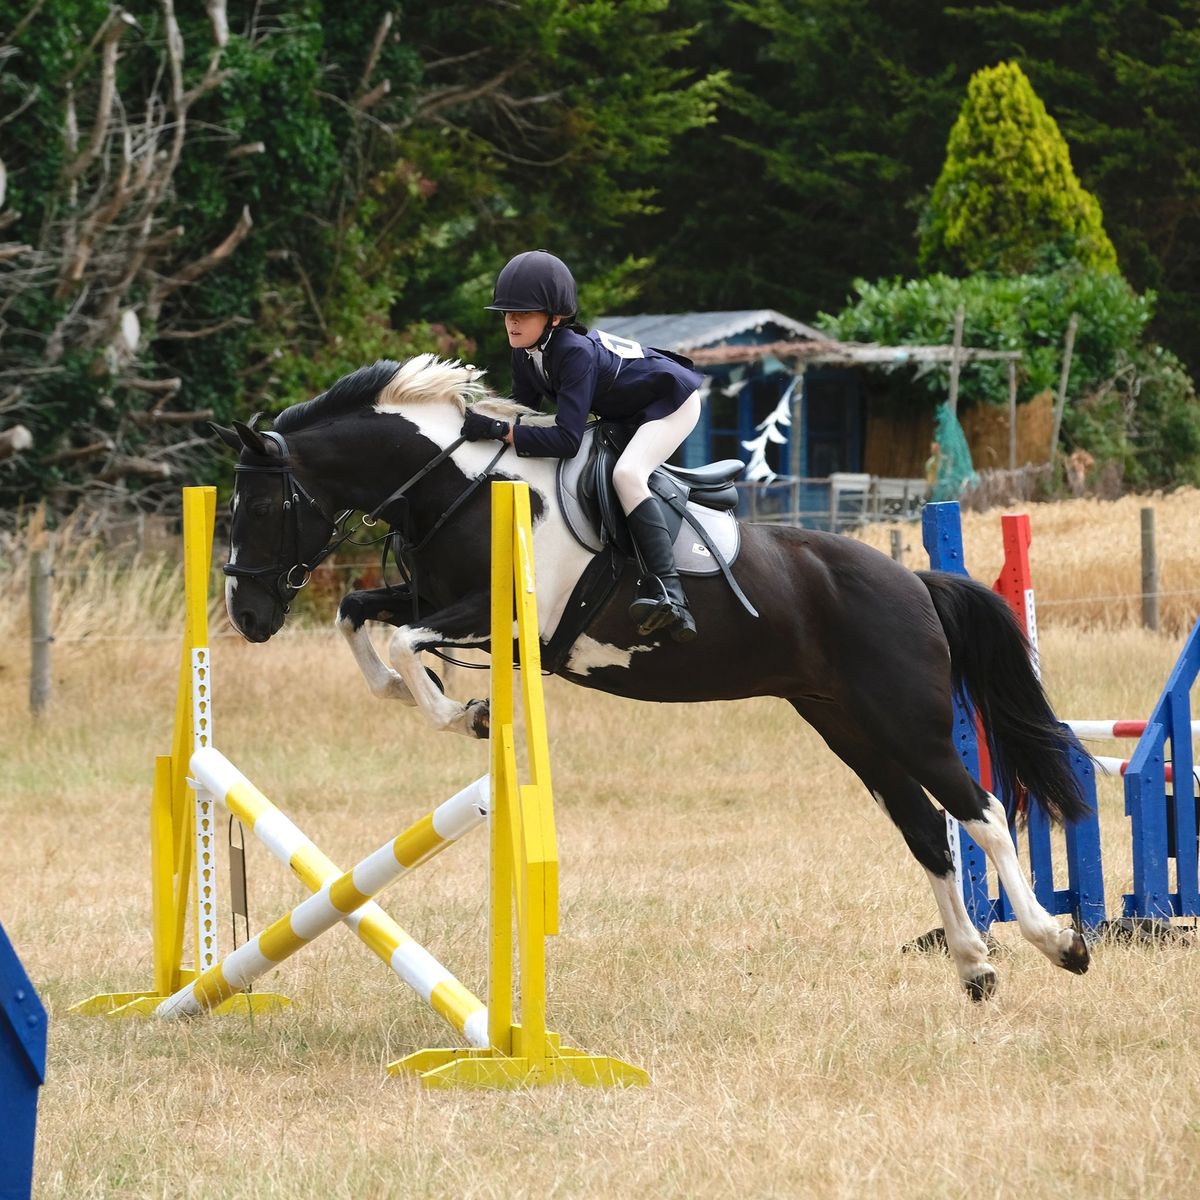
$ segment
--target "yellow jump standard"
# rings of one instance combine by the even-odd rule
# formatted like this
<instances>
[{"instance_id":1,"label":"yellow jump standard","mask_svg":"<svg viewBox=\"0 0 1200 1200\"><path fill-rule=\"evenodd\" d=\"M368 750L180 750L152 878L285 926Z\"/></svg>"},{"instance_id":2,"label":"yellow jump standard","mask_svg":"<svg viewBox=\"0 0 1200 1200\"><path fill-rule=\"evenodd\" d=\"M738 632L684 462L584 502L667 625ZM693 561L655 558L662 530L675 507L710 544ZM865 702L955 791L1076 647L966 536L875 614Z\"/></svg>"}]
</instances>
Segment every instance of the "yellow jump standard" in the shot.
<instances>
[{"instance_id":1,"label":"yellow jump standard","mask_svg":"<svg viewBox=\"0 0 1200 1200\"><path fill-rule=\"evenodd\" d=\"M596 1086L648 1084L646 1070L616 1059L562 1046L558 1035L545 1029L545 938L558 932L558 868L545 713L541 676L528 484L495 482L491 486L492 515L490 769L492 788L490 823L488 1050L431 1049L418 1052L389 1065L388 1072L416 1072L426 1087L466 1086L504 1088L569 1081ZM515 679L512 632L514 611L517 623L521 690L525 723L528 784L519 783L514 732ZM520 1022L513 1021L514 952L520 987ZM518 935L515 947L512 933L514 913Z\"/></svg>"},{"instance_id":2,"label":"yellow jump standard","mask_svg":"<svg viewBox=\"0 0 1200 1200\"><path fill-rule=\"evenodd\" d=\"M192 789L187 775L192 754L212 744L213 693L208 623L208 586L211 567L216 496L214 487L189 487L182 489L184 544L185 621L170 755L155 758L150 817L153 978L150 990L96 995L74 1005L70 1011L87 1015L125 1015L134 1011L149 1011L218 960L216 862L216 835L212 796ZM266 993L240 995L215 1011L222 1014L275 1009L289 1003L287 997ZM193 966L183 965L189 904L192 908Z\"/></svg>"}]
</instances>

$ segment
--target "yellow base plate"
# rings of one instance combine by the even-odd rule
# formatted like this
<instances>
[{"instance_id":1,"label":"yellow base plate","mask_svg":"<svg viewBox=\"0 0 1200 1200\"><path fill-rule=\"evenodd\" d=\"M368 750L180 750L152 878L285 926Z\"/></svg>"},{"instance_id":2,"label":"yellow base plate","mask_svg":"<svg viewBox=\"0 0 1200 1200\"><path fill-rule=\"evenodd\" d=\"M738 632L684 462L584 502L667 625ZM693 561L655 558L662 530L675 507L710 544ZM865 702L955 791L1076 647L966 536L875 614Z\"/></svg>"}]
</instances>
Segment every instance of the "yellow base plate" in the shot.
<instances>
[{"instance_id":1,"label":"yellow base plate","mask_svg":"<svg viewBox=\"0 0 1200 1200\"><path fill-rule=\"evenodd\" d=\"M74 1005L67 1011L81 1015L120 1018L152 1015L166 996L143 992L96 995ZM241 993L231 997L212 1010L212 1015L252 1015L256 1013L277 1011L292 1005L289 997L274 993Z\"/></svg>"},{"instance_id":2,"label":"yellow base plate","mask_svg":"<svg viewBox=\"0 0 1200 1200\"><path fill-rule=\"evenodd\" d=\"M649 1075L644 1069L611 1057L590 1054L574 1048L548 1045L545 1058L539 1062L523 1057L512 1057L495 1050L473 1049L429 1049L416 1052L388 1065L388 1074L415 1073L424 1087L433 1088L461 1086L480 1088L505 1089L569 1082L598 1087L649 1085Z\"/></svg>"}]
</instances>

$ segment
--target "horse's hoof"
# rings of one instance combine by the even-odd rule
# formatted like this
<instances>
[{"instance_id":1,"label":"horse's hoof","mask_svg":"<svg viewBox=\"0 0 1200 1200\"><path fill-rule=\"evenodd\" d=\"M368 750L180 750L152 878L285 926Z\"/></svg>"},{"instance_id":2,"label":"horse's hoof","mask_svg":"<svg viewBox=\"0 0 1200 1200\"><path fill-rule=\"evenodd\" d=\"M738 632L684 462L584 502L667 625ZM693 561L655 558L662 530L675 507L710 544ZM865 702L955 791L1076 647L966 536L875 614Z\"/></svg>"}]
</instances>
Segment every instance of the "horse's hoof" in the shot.
<instances>
[{"instance_id":1,"label":"horse's hoof","mask_svg":"<svg viewBox=\"0 0 1200 1200\"><path fill-rule=\"evenodd\" d=\"M989 966L981 967L972 977L963 980L964 989L971 1000L975 1002L981 1002L991 999L997 989L998 977L996 971Z\"/></svg>"},{"instance_id":2,"label":"horse's hoof","mask_svg":"<svg viewBox=\"0 0 1200 1200\"><path fill-rule=\"evenodd\" d=\"M1086 943L1081 933L1073 929L1069 931L1071 935L1071 942L1069 946L1060 952L1059 965L1064 969L1076 974L1086 973L1090 964L1090 954Z\"/></svg>"},{"instance_id":3,"label":"horse's hoof","mask_svg":"<svg viewBox=\"0 0 1200 1200\"><path fill-rule=\"evenodd\" d=\"M476 700L468 703L468 724L471 734L479 740L486 740L490 735L490 703L486 700Z\"/></svg>"}]
</instances>

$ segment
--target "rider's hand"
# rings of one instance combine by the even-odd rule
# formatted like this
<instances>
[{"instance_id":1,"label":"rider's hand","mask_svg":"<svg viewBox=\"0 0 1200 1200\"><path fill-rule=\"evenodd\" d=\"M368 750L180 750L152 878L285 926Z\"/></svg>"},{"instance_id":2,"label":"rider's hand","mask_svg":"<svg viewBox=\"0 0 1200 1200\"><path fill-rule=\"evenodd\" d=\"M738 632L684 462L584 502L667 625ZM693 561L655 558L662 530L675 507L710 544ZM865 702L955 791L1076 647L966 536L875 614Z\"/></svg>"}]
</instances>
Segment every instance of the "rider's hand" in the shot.
<instances>
[{"instance_id":1,"label":"rider's hand","mask_svg":"<svg viewBox=\"0 0 1200 1200\"><path fill-rule=\"evenodd\" d=\"M459 434L468 441L487 440L504 440L507 436L510 428L508 422L468 410Z\"/></svg>"}]
</instances>

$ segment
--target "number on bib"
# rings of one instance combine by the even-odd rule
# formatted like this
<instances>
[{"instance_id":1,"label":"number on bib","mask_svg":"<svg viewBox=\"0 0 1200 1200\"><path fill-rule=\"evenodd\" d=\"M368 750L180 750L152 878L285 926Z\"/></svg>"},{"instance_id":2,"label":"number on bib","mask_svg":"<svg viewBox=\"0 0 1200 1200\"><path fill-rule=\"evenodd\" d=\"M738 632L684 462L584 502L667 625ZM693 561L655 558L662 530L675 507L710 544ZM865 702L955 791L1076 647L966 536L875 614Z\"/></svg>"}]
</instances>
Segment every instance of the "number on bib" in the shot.
<instances>
[{"instance_id":1,"label":"number on bib","mask_svg":"<svg viewBox=\"0 0 1200 1200\"><path fill-rule=\"evenodd\" d=\"M601 344L619 357L626 359L645 358L644 352L641 344L634 340L611 334L601 330L596 330L596 334Z\"/></svg>"}]
</instances>

